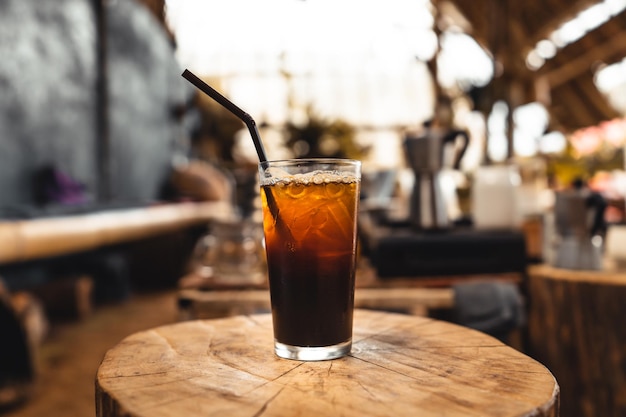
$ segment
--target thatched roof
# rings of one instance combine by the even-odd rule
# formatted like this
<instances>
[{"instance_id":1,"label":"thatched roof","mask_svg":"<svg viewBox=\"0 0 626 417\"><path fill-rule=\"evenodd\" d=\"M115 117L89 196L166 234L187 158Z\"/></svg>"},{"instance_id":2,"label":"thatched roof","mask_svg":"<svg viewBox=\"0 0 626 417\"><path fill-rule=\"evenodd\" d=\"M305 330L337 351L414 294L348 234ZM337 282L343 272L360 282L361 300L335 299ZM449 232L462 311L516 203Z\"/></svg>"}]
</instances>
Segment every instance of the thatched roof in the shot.
<instances>
[{"instance_id":1,"label":"thatched roof","mask_svg":"<svg viewBox=\"0 0 626 417\"><path fill-rule=\"evenodd\" d=\"M626 56L626 12L622 11L578 40L562 48L538 70L532 72L525 64L527 54L541 39L547 39L550 33L581 11L599 2L590 0L532 0L528 1L508 0L449 0L467 20L470 34L495 55L503 70L502 75L486 88L481 98L492 103L494 99L508 99L513 106L537 100L545 104L552 117L552 128L568 132L620 116L594 84L593 80L595 68L601 63L610 64L620 61ZM444 0L439 0L440 11L446 8Z\"/></svg>"}]
</instances>

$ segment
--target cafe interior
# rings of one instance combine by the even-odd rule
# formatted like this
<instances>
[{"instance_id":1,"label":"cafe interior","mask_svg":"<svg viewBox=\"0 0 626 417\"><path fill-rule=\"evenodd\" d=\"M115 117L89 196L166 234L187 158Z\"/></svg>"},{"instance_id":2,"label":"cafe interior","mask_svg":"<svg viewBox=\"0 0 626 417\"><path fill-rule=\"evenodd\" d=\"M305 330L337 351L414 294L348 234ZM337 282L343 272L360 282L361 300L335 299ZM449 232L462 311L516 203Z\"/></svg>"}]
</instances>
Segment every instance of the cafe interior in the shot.
<instances>
[{"instance_id":1,"label":"cafe interior","mask_svg":"<svg viewBox=\"0 0 626 417\"><path fill-rule=\"evenodd\" d=\"M56 0L3 0L0 9L0 414L14 417L94 415L94 376L106 352L131 333L173 323L270 312L256 152L245 122L180 76L187 68L254 118L268 158L348 158L362 161L355 308L429 317L483 332L545 365L558 381L561 416L626 416L626 271L626 0L533 1L491 0L265 0Z\"/></svg>"}]
</instances>

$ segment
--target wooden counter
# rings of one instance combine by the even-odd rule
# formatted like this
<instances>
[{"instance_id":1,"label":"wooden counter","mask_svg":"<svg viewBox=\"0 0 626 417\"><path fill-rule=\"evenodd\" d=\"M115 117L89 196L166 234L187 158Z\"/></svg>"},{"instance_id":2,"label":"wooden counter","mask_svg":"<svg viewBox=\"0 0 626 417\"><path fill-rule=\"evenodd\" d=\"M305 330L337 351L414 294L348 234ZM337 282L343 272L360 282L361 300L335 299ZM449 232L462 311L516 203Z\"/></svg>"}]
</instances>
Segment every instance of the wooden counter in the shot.
<instances>
[{"instance_id":1,"label":"wooden counter","mask_svg":"<svg viewBox=\"0 0 626 417\"><path fill-rule=\"evenodd\" d=\"M186 202L156 205L143 208L110 210L88 214L14 221L0 221L0 263L19 262L95 249L109 245L145 238L199 224L217 218L225 218L233 214L230 204L219 202Z\"/></svg>"},{"instance_id":2,"label":"wooden counter","mask_svg":"<svg viewBox=\"0 0 626 417\"><path fill-rule=\"evenodd\" d=\"M281 359L274 355L271 316L267 314L185 322L156 328L133 334L108 351L99 368L96 379L96 413L97 417L232 416L418 416L422 417L441 416L458 417L559 416L559 386L548 369L531 358L485 334L446 322L415 316L360 310L356 310L353 347L350 356L330 361L304 362Z\"/></svg>"},{"instance_id":3,"label":"wooden counter","mask_svg":"<svg viewBox=\"0 0 626 417\"><path fill-rule=\"evenodd\" d=\"M529 268L529 284L530 300L528 329L531 355L546 365L554 373L562 387L562 412L564 416L583 417L626 417L626 325L623 320L626 315L626 274L617 272L568 270L542 265Z\"/></svg>"}]
</instances>

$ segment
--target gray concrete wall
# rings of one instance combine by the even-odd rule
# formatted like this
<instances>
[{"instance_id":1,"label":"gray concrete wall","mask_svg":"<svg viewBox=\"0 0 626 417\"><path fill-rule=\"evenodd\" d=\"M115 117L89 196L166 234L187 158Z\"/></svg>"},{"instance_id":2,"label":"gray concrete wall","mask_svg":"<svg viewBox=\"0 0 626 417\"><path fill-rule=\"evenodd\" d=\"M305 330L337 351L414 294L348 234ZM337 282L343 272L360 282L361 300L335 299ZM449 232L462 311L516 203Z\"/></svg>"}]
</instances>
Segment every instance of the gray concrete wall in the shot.
<instances>
[{"instance_id":1,"label":"gray concrete wall","mask_svg":"<svg viewBox=\"0 0 626 417\"><path fill-rule=\"evenodd\" d=\"M16 208L32 206L35 202L32 190L32 174L44 164L52 163L87 186L89 192L95 196L97 184L97 150L96 117L97 31L92 0L0 0L0 216ZM134 202L154 200L169 167L178 126L171 114L172 107L183 100L191 90L184 80L165 32L149 12L133 0L107 1L106 16L108 25L107 44L110 116L111 170L111 189L115 201Z\"/></svg>"}]
</instances>

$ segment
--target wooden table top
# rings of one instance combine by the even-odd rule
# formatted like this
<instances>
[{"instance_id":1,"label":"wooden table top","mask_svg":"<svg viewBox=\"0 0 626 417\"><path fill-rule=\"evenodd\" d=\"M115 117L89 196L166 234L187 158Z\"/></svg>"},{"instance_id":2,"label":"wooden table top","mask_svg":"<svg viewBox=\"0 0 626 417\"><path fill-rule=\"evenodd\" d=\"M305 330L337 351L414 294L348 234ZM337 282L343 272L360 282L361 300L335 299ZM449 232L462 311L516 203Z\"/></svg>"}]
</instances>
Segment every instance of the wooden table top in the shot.
<instances>
[{"instance_id":1,"label":"wooden table top","mask_svg":"<svg viewBox=\"0 0 626 417\"><path fill-rule=\"evenodd\" d=\"M265 314L183 322L132 334L108 351L99 368L96 379L96 413L97 417L232 416L464 416L558 416L559 386L549 370L533 359L483 333L443 321L422 317L356 309L352 352L349 356L331 361L305 362L281 359L273 354L271 315Z\"/></svg>"}]
</instances>

